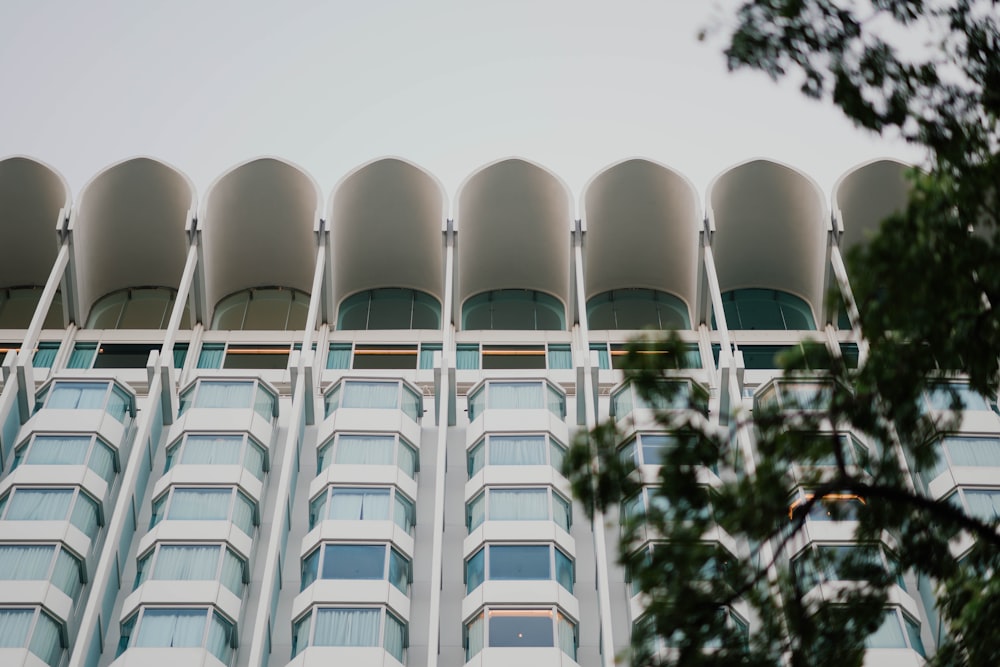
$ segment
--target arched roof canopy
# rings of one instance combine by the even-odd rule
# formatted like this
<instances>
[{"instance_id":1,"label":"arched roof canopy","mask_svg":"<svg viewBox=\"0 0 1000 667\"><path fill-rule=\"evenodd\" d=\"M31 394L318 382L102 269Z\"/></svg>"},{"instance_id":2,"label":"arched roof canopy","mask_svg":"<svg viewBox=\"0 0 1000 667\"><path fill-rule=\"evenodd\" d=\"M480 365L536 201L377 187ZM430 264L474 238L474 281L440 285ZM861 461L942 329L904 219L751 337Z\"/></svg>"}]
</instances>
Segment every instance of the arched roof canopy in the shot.
<instances>
[{"instance_id":1,"label":"arched roof canopy","mask_svg":"<svg viewBox=\"0 0 1000 667\"><path fill-rule=\"evenodd\" d=\"M548 170L522 159L510 158L489 165L470 175L459 189L455 216L458 233L455 302L455 320L460 321L463 303L472 296L496 290L532 290L548 294L559 300L566 309L566 323L574 321L570 283L570 233L573 214L571 195L565 184Z\"/></svg>"},{"instance_id":2,"label":"arched roof canopy","mask_svg":"<svg viewBox=\"0 0 1000 667\"><path fill-rule=\"evenodd\" d=\"M82 190L72 221L76 288L76 320L82 326L97 299L116 291L134 287L164 287L176 289L183 272L187 250L185 227L190 213L196 211L197 201L194 187L189 178L174 168L154 159L138 157L115 164L95 176Z\"/></svg>"},{"instance_id":3,"label":"arched roof canopy","mask_svg":"<svg viewBox=\"0 0 1000 667\"><path fill-rule=\"evenodd\" d=\"M586 233L584 244L584 275L586 299L617 289L645 288L676 295L687 305L690 321L698 321L694 306L697 302L698 242L701 214L696 189L683 175L660 164L644 159L630 159L609 167L592 178L584 190L581 207Z\"/></svg>"},{"instance_id":4,"label":"arched roof canopy","mask_svg":"<svg viewBox=\"0 0 1000 667\"><path fill-rule=\"evenodd\" d=\"M833 197L835 223L841 235L841 246L845 251L857 244L864 243L877 232L883 220L905 208L909 197L910 186L906 178L906 171L911 167L897 160L881 159L858 165L841 176L834 186Z\"/></svg>"},{"instance_id":5,"label":"arched roof canopy","mask_svg":"<svg viewBox=\"0 0 1000 667\"><path fill-rule=\"evenodd\" d=\"M445 191L440 182L420 167L398 158L383 158L361 166L341 180L331 194L328 213L331 222L333 299L339 308L345 298L363 291L384 288L410 288L429 294L442 303L444 296L444 258L442 229L447 215Z\"/></svg>"},{"instance_id":6,"label":"arched roof canopy","mask_svg":"<svg viewBox=\"0 0 1000 667\"><path fill-rule=\"evenodd\" d=\"M64 208L68 211L71 205L69 188L62 176L47 165L26 157L15 156L0 160L0 236L6 241L0 244L0 287L29 286L44 286L58 252L58 239L56 231L60 209Z\"/></svg>"},{"instance_id":7,"label":"arched roof canopy","mask_svg":"<svg viewBox=\"0 0 1000 667\"><path fill-rule=\"evenodd\" d=\"M778 290L804 299L811 309L814 321L822 327L824 310L827 241L829 226L824 198L818 185L804 174L787 166L767 160L754 160L733 167L715 178L710 185L707 195L709 221L715 230L712 246L721 290L724 294L736 289L758 288Z\"/></svg>"},{"instance_id":8,"label":"arched roof canopy","mask_svg":"<svg viewBox=\"0 0 1000 667\"><path fill-rule=\"evenodd\" d=\"M239 291L259 287L286 287L310 294L316 259L317 242L314 234L322 207L322 198L316 181L300 168L277 158L258 158L235 167L217 179L209 189L199 224L203 230L205 288L207 309L205 323L212 322L212 312L221 299Z\"/></svg>"}]
</instances>

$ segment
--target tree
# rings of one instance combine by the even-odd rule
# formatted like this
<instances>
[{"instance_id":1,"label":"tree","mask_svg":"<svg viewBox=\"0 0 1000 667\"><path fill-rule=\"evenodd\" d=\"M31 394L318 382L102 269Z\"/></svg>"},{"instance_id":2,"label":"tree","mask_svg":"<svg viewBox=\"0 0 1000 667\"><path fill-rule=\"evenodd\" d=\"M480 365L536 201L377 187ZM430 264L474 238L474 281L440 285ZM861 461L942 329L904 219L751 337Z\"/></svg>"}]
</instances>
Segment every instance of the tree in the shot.
<instances>
[{"instance_id":1,"label":"tree","mask_svg":"<svg viewBox=\"0 0 1000 667\"><path fill-rule=\"evenodd\" d=\"M647 404L661 406L656 419L671 434L656 484L644 491L633 465L621 455L622 434L614 421L602 424L576 441L564 466L578 496L592 513L625 503L620 558L646 602L646 612L634 632L633 664L860 666L867 642L890 621L884 610L898 576L908 572L932 591L944 632L931 660L934 665L1000 665L1000 635L993 630L1000 608L1000 544L997 518L929 497L920 478L937 464L943 435L957 428L965 404L998 395L1000 336L1000 213L996 195L1000 177L1000 20L996 1L850 0L757 0L742 3L725 53L730 69L760 69L774 78L800 76L804 94L836 104L851 121L876 133L893 132L927 149L927 163L912 173L908 208L884 223L877 235L847 257L853 293L844 296L869 346L866 360L856 369L821 346L808 345L783 359L784 375L756 404L752 420L740 413L705 419L705 393L656 361L684 353L678 338L636 340L627 358L627 377ZM811 547L789 564L781 553L800 540L809 514L857 518L856 549ZM719 526L743 546L735 553L706 542L705 535ZM809 589L825 575L839 580L835 594L819 600ZM901 37L922 35L931 45L909 55ZM720 483L706 484L706 469L721 468ZM739 617L752 616L754 632L748 634ZM858 447L852 433L877 446ZM896 632L909 631L904 618L898 617ZM744 444L753 437L757 456Z\"/></svg>"}]
</instances>

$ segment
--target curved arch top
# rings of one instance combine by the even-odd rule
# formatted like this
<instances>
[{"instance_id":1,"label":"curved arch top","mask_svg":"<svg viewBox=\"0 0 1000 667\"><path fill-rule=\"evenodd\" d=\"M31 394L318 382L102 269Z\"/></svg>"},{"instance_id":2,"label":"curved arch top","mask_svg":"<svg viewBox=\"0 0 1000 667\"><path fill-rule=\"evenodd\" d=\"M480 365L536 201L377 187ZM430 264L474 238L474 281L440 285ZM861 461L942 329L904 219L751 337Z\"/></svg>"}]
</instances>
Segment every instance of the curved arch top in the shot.
<instances>
[{"instance_id":1,"label":"curved arch top","mask_svg":"<svg viewBox=\"0 0 1000 667\"><path fill-rule=\"evenodd\" d=\"M177 287L184 269L187 247L185 229L189 216L197 210L197 200L194 185L188 177L174 167L149 157L137 157L122 161L107 168L90 180L80 194L76 213L72 219L76 282L76 319L82 325L95 302L109 293L132 287Z\"/></svg>"},{"instance_id":2,"label":"curved arch top","mask_svg":"<svg viewBox=\"0 0 1000 667\"><path fill-rule=\"evenodd\" d=\"M692 305L697 304L698 243L701 215L696 188L685 176L661 164L643 158L633 158L612 165L595 175L585 187L581 203L581 212L586 233L584 245L585 287L587 301L598 294L625 288L647 288L676 295L687 305L691 321L696 320Z\"/></svg>"},{"instance_id":3,"label":"curved arch top","mask_svg":"<svg viewBox=\"0 0 1000 667\"><path fill-rule=\"evenodd\" d=\"M375 160L357 168L342 179L331 193L328 211L331 226L332 254L333 300L339 306L343 299L360 291L389 287L412 288L432 295L442 302L444 298L444 246L442 230L447 214L445 189L435 177L415 164L396 157Z\"/></svg>"},{"instance_id":4,"label":"curved arch top","mask_svg":"<svg viewBox=\"0 0 1000 667\"><path fill-rule=\"evenodd\" d=\"M213 309L222 298L239 291L255 287L290 287L310 294L316 258L317 241L314 235L322 208L322 197L316 181L302 169L281 159L264 157L251 160L233 168L218 178L208 189L199 226L203 234L206 304L205 322L211 322Z\"/></svg>"},{"instance_id":5,"label":"curved arch top","mask_svg":"<svg viewBox=\"0 0 1000 667\"><path fill-rule=\"evenodd\" d=\"M69 187L60 173L42 162L23 156L12 156L0 160L0 233L7 242L0 244L0 287L44 285L58 252L58 238L56 232L60 209L70 210L71 203Z\"/></svg>"},{"instance_id":6,"label":"curved arch top","mask_svg":"<svg viewBox=\"0 0 1000 667\"><path fill-rule=\"evenodd\" d=\"M543 167L519 158L509 158L488 165L469 176L459 189L455 215L458 234L455 300L455 312L460 314L463 302L473 295L500 289L530 289L554 295L565 305L568 322L574 320L570 284L570 255L573 212L571 195L565 183Z\"/></svg>"},{"instance_id":7,"label":"curved arch top","mask_svg":"<svg viewBox=\"0 0 1000 667\"><path fill-rule=\"evenodd\" d=\"M834 217L838 232L842 234L842 246L846 249L865 241L877 232L882 221L905 208L909 197L910 186L906 179L906 172L911 166L899 161L890 159L878 159L861 164L849 170L838 179L833 190Z\"/></svg>"},{"instance_id":8,"label":"curved arch top","mask_svg":"<svg viewBox=\"0 0 1000 667\"><path fill-rule=\"evenodd\" d=\"M828 234L830 228L824 198L818 185L802 172L776 162L758 159L736 165L716 177L709 186L707 197L709 223L716 230L712 244L721 292L745 288L769 288L803 297L811 308L815 322L823 323Z\"/></svg>"}]
</instances>

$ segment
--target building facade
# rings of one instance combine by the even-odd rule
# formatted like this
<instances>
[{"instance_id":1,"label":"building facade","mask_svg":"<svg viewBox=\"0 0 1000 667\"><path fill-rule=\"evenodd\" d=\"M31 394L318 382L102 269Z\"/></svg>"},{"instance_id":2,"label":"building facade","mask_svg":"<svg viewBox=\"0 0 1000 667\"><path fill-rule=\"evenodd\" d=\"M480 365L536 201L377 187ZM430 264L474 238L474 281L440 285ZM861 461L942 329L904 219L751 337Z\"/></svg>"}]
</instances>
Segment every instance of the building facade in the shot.
<instances>
[{"instance_id":1,"label":"building facade","mask_svg":"<svg viewBox=\"0 0 1000 667\"><path fill-rule=\"evenodd\" d=\"M270 667L321 665L488 667L513 664L609 667L626 648L643 606L617 557L618 515L589 520L573 502L559 466L574 435L612 416L626 432L621 449L651 481L668 440L617 368L624 344L645 329L677 329L691 349L677 376L708 388L712 421L780 393L774 356L805 340L819 341L854 361L866 350L848 314L824 303L830 288L851 289L841 255L906 200L905 164L880 160L854 168L835 185L831 210L817 184L792 168L760 159L732 167L711 182L704 208L684 175L648 160L628 159L595 175L576 203L561 179L528 161L509 158L481 168L463 183L452 201L434 176L403 160L388 157L359 167L338 182L327 200L311 176L279 158L254 159L221 175L200 199L186 175L156 159L132 158L97 174L73 199L59 173L35 160L14 156L0 163L0 347L4 348L0 425L0 663L81 667L184 665ZM896 629L871 648L872 665L920 665L937 632L927 582L901 581L891 600ZM937 496L956 493L970 505L992 497L990 471L948 459L927 486ZM849 522L815 521L785 556L850 544ZM997 415L980 409L963 422L971 438L1000 433ZM734 553L746 548L721 531L711 540ZM753 460L753 433L747 429L738 443ZM753 630L753 619L734 607L733 621ZM640 493L621 512L639 512L647 499ZM705 471L707 486L726 472Z\"/></svg>"}]
</instances>

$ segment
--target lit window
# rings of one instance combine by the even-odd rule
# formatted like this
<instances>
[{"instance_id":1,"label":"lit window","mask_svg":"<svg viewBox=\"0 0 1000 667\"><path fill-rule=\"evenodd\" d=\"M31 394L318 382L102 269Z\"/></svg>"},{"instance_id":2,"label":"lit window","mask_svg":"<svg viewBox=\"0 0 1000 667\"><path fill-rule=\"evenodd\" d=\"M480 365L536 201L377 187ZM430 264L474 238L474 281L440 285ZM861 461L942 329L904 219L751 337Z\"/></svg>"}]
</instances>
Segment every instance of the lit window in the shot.
<instances>
[{"instance_id":1,"label":"lit window","mask_svg":"<svg viewBox=\"0 0 1000 667\"><path fill-rule=\"evenodd\" d=\"M11 581L16 580L50 581L71 598L75 599L83 584L84 573L82 560L60 545L51 544L35 545L15 544L0 545L0 579Z\"/></svg>"},{"instance_id":2,"label":"lit window","mask_svg":"<svg viewBox=\"0 0 1000 667\"><path fill-rule=\"evenodd\" d=\"M845 493L828 493L812 504L808 511L808 519L814 521L854 521L858 510L866 505L866 500L857 494ZM789 508L789 520L795 519L800 517L807 503L813 500L814 494L808 491L799 491L791 502Z\"/></svg>"},{"instance_id":3,"label":"lit window","mask_svg":"<svg viewBox=\"0 0 1000 667\"><path fill-rule=\"evenodd\" d=\"M298 290L280 287L260 287L238 292L226 297L219 301L214 311L212 330L279 330L290 331L299 330L305 327L310 299L309 295Z\"/></svg>"},{"instance_id":4,"label":"lit window","mask_svg":"<svg viewBox=\"0 0 1000 667\"><path fill-rule=\"evenodd\" d=\"M244 586L250 580L246 561L225 545L217 544L159 544L138 559L135 589L147 580L187 581L196 580L219 581L237 596L242 596Z\"/></svg>"},{"instance_id":5,"label":"lit window","mask_svg":"<svg viewBox=\"0 0 1000 667\"><path fill-rule=\"evenodd\" d=\"M101 521L99 503L77 487L55 488L15 487L6 495L0 499L0 519L11 521L69 521L82 532L92 538L96 537Z\"/></svg>"},{"instance_id":6,"label":"lit window","mask_svg":"<svg viewBox=\"0 0 1000 667\"><path fill-rule=\"evenodd\" d=\"M241 491L232 487L213 488L207 487L172 487L153 502L151 528L163 520L218 521L230 521L246 534L252 536L254 527L258 522L257 512L255 503Z\"/></svg>"},{"instance_id":7,"label":"lit window","mask_svg":"<svg viewBox=\"0 0 1000 667\"><path fill-rule=\"evenodd\" d=\"M408 645L408 625L391 612L382 607L342 608L319 607L312 609L303 617L293 623L292 636L292 658L311 646L342 647L382 647L399 662L404 662L405 650Z\"/></svg>"},{"instance_id":8,"label":"lit window","mask_svg":"<svg viewBox=\"0 0 1000 667\"><path fill-rule=\"evenodd\" d=\"M508 609L504 608L487 608L477 614L464 625L464 641L467 661L486 647L523 648L558 646L570 659L576 660L579 639L577 625L557 608Z\"/></svg>"},{"instance_id":9,"label":"lit window","mask_svg":"<svg viewBox=\"0 0 1000 667\"><path fill-rule=\"evenodd\" d=\"M179 415L183 415L188 408L215 409L252 409L270 423L277 415L277 402L275 394L258 381L214 380L201 379L180 393Z\"/></svg>"},{"instance_id":10,"label":"lit window","mask_svg":"<svg viewBox=\"0 0 1000 667\"><path fill-rule=\"evenodd\" d=\"M227 666L232 659L237 640L234 624L210 608L167 608L143 607L134 615L122 623L118 651L118 656L130 648L205 648Z\"/></svg>"},{"instance_id":11,"label":"lit window","mask_svg":"<svg viewBox=\"0 0 1000 667\"><path fill-rule=\"evenodd\" d=\"M732 330L815 330L816 328L811 309L807 302L798 296L777 290L750 288L729 291L722 294L723 307L728 328ZM717 328L715 317L713 312L713 328Z\"/></svg>"},{"instance_id":12,"label":"lit window","mask_svg":"<svg viewBox=\"0 0 1000 667\"><path fill-rule=\"evenodd\" d=\"M267 459L265 451L254 439L246 435L236 434L185 434L181 440L167 448L165 472L177 465L240 465L250 472L258 479L262 479L267 468Z\"/></svg>"},{"instance_id":13,"label":"lit window","mask_svg":"<svg viewBox=\"0 0 1000 667\"><path fill-rule=\"evenodd\" d=\"M334 438L322 445L318 451L318 472L325 470L332 464L371 465L385 465L396 466L413 479L418 469L419 460L415 448L398 435L386 434L336 434Z\"/></svg>"},{"instance_id":14,"label":"lit window","mask_svg":"<svg viewBox=\"0 0 1000 667\"><path fill-rule=\"evenodd\" d=\"M523 289L501 289L478 294L465 301L462 311L462 330L562 330L566 328L563 304L554 297L539 291Z\"/></svg>"},{"instance_id":15,"label":"lit window","mask_svg":"<svg viewBox=\"0 0 1000 667\"><path fill-rule=\"evenodd\" d=\"M560 549L551 545L543 544L509 545L492 544L482 547L465 561L465 580L469 594L486 580L555 580L572 594L575 577L574 561Z\"/></svg>"},{"instance_id":16,"label":"lit window","mask_svg":"<svg viewBox=\"0 0 1000 667\"><path fill-rule=\"evenodd\" d=\"M399 381L377 381L345 380L336 384L325 394L325 416L329 417L334 411L340 408L384 409L400 409L413 420L418 422L423 413L423 396L407 384Z\"/></svg>"},{"instance_id":17,"label":"lit window","mask_svg":"<svg viewBox=\"0 0 1000 667\"><path fill-rule=\"evenodd\" d=\"M145 288L128 288L107 294L99 299L91 309L86 328L91 329L166 329L174 306L177 290L166 287L147 287ZM184 308L180 328L191 329L189 308Z\"/></svg>"},{"instance_id":18,"label":"lit window","mask_svg":"<svg viewBox=\"0 0 1000 667\"><path fill-rule=\"evenodd\" d=\"M567 448L553 438L542 435L502 435L490 434L476 443L467 453L467 465L469 479L486 465L550 465L560 473Z\"/></svg>"},{"instance_id":19,"label":"lit window","mask_svg":"<svg viewBox=\"0 0 1000 667\"><path fill-rule=\"evenodd\" d=\"M486 409L547 409L561 419L566 419L566 397L562 391L543 381L489 381L482 384L468 395L468 404L469 422L473 421Z\"/></svg>"},{"instance_id":20,"label":"lit window","mask_svg":"<svg viewBox=\"0 0 1000 667\"><path fill-rule=\"evenodd\" d=\"M35 435L28 443L16 449L12 469L22 465L86 465L110 485L118 469L117 455L114 450L98 437L93 435Z\"/></svg>"},{"instance_id":21,"label":"lit window","mask_svg":"<svg viewBox=\"0 0 1000 667\"><path fill-rule=\"evenodd\" d=\"M301 591L318 579L341 580L387 580L408 596L409 586L412 581L411 561L394 548L384 544L338 544L323 544L302 559Z\"/></svg>"},{"instance_id":22,"label":"lit window","mask_svg":"<svg viewBox=\"0 0 1000 667\"><path fill-rule=\"evenodd\" d=\"M691 329L687 305L678 297L668 293L651 289L632 288L614 290L591 297L587 303L587 313L589 329L607 329L632 330L648 328L666 330Z\"/></svg>"},{"instance_id":23,"label":"lit window","mask_svg":"<svg viewBox=\"0 0 1000 667\"><path fill-rule=\"evenodd\" d=\"M570 530L572 516L571 503L558 493L547 487L535 488L494 488L490 487L480 493L466 505L466 525L470 533L485 521L552 521L565 530Z\"/></svg>"},{"instance_id":24,"label":"lit window","mask_svg":"<svg viewBox=\"0 0 1000 667\"><path fill-rule=\"evenodd\" d=\"M58 667L62 659L65 639L65 630L61 623L39 608L2 608L0 612L0 648L26 648L51 667Z\"/></svg>"},{"instance_id":25,"label":"lit window","mask_svg":"<svg viewBox=\"0 0 1000 667\"><path fill-rule=\"evenodd\" d=\"M334 486L325 490L310 503L310 529L314 528L316 524L324 520L343 521L392 521L407 533L412 533L415 517L415 509L412 501L393 487L344 487Z\"/></svg>"},{"instance_id":26,"label":"lit window","mask_svg":"<svg viewBox=\"0 0 1000 667\"><path fill-rule=\"evenodd\" d=\"M340 305L337 326L338 330L415 329L440 329L440 304L435 298L426 293L417 290L402 288L380 288L357 293L345 299Z\"/></svg>"},{"instance_id":27,"label":"lit window","mask_svg":"<svg viewBox=\"0 0 1000 667\"><path fill-rule=\"evenodd\" d=\"M126 417L135 415L134 397L115 382L87 382L57 381L36 396L36 411L40 409L103 410L124 424Z\"/></svg>"}]
</instances>

